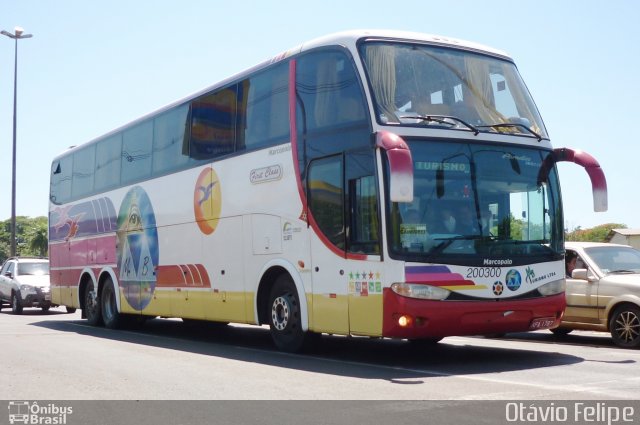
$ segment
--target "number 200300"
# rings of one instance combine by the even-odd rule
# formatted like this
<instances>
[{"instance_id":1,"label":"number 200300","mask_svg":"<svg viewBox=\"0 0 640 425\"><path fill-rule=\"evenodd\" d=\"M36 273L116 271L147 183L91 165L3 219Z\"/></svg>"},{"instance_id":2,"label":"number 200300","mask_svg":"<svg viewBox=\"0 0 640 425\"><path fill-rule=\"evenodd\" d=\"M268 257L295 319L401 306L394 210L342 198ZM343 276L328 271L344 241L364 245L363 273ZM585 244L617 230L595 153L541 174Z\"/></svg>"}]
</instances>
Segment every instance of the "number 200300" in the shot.
<instances>
[{"instance_id":1,"label":"number 200300","mask_svg":"<svg viewBox=\"0 0 640 425\"><path fill-rule=\"evenodd\" d=\"M468 268L466 278L492 278L501 276L501 269L492 267L486 267L482 268Z\"/></svg>"}]
</instances>

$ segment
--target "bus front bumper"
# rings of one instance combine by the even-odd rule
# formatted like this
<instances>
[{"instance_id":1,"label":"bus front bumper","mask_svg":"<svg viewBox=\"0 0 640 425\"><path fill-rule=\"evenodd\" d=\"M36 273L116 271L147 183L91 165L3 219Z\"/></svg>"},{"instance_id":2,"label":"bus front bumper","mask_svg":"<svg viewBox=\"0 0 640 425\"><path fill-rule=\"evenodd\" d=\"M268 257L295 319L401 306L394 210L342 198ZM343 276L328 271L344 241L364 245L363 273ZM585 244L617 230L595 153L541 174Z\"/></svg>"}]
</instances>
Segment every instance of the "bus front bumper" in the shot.
<instances>
[{"instance_id":1,"label":"bus front bumper","mask_svg":"<svg viewBox=\"0 0 640 425\"><path fill-rule=\"evenodd\" d=\"M439 301L425 300L403 297L386 288L383 295L384 312L383 337L413 339L471 335L486 335L554 328L560 324L566 303L564 293L550 296L527 299L509 300Z\"/></svg>"}]
</instances>

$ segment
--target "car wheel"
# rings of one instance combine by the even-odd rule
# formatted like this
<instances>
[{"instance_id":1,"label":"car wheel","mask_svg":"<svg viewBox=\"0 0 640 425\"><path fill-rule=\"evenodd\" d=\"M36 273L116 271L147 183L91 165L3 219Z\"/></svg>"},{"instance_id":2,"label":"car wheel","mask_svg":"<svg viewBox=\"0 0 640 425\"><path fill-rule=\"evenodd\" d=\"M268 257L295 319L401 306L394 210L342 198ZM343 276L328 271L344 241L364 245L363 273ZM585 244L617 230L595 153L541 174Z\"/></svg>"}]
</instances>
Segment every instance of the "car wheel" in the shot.
<instances>
[{"instance_id":1,"label":"car wheel","mask_svg":"<svg viewBox=\"0 0 640 425\"><path fill-rule=\"evenodd\" d=\"M18 315L22 313L23 309L23 308L20 295L15 292L13 292L11 298L11 303L12 313Z\"/></svg>"},{"instance_id":2,"label":"car wheel","mask_svg":"<svg viewBox=\"0 0 640 425\"><path fill-rule=\"evenodd\" d=\"M93 326L98 326L102 324L101 306L99 297L98 293L92 281L87 286L85 291L84 298L84 313L88 323Z\"/></svg>"},{"instance_id":3,"label":"car wheel","mask_svg":"<svg viewBox=\"0 0 640 425\"><path fill-rule=\"evenodd\" d=\"M269 311L269 323L272 339L277 348L283 351L290 352L297 352L301 350L305 344L305 333L302 328L302 324L300 306L296 288L289 275L281 275L276 280L270 294L268 307Z\"/></svg>"},{"instance_id":4,"label":"car wheel","mask_svg":"<svg viewBox=\"0 0 640 425\"><path fill-rule=\"evenodd\" d=\"M634 348L640 346L640 307L630 304L624 304L616 309L611 317L609 325L610 330L614 343L620 347L629 348Z\"/></svg>"},{"instance_id":5,"label":"car wheel","mask_svg":"<svg viewBox=\"0 0 640 425\"><path fill-rule=\"evenodd\" d=\"M102 319L105 326L110 329L116 329L122 327L124 323L124 315L119 312L117 307L116 292L115 287L111 279L109 277L104 283L103 290L100 298Z\"/></svg>"},{"instance_id":6,"label":"car wheel","mask_svg":"<svg viewBox=\"0 0 640 425\"><path fill-rule=\"evenodd\" d=\"M559 337L563 337L567 335L572 332L572 330L574 329L557 327L558 328L550 329L550 330L554 335Z\"/></svg>"},{"instance_id":7,"label":"car wheel","mask_svg":"<svg viewBox=\"0 0 640 425\"><path fill-rule=\"evenodd\" d=\"M67 306L64 308L66 308L66 312L69 313L74 313L76 312L76 308L75 307L71 307Z\"/></svg>"}]
</instances>

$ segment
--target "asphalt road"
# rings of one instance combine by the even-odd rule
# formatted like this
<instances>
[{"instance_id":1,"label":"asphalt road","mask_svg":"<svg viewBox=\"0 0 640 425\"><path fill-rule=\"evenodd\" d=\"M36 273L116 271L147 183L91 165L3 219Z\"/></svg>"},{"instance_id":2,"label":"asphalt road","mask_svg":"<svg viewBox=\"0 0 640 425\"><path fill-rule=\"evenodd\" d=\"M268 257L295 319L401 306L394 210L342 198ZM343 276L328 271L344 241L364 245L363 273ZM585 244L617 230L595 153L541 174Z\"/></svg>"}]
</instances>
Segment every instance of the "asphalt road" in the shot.
<instances>
[{"instance_id":1,"label":"asphalt road","mask_svg":"<svg viewBox=\"0 0 640 425\"><path fill-rule=\"evenodd\" d=\"M378 400L635 400L640 397L640 350L619 349L613 345L608 335L590 332L575 332L562 340L547 331L524 334L511 334L501 339L474 337L450 337L428 350L418 350L406 341L323 336L321 343L313 352L301 355L281 353L273 348L267 328L253 326L191 327L176 319L155 319L134 330L113 330L91 327L77 314L67 314L60 308L44 313L37 309L25 309L23 315L14 316L5 308L0 314L0 336L2 380L0 399L7 400Z\"/></svg>"}]
</instances>

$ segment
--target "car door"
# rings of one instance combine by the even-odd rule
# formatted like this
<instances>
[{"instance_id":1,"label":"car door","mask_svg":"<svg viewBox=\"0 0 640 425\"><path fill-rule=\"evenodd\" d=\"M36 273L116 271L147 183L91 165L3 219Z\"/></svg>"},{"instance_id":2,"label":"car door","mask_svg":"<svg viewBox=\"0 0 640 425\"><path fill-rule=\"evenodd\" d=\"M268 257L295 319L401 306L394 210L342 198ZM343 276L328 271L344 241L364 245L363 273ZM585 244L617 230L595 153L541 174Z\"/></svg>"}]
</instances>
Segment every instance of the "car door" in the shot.
<instances>
[{"instance_id":1,"label":"car door","mask_svg":"<svg viewBox=\"0 0 640 425\"><path fill-rule=\"evenodd\" d=\"M3 300L8 301L10 300L12 289L14 285L13 279L9 274L13 274L14 268L14 261L7 261L5 263L0 271L0 293Z\"/></svg>"},{"instance_id":2,"label":"car door","mask_svg":"<svg viewBox=\"0 0 640 425\"><path fill-rule=\"evenodd\" d=\"M581 275L580 278L567 277L566 282L566 297L567 305L564 316L563 321L569 322L590 323L598 323L598 279L590 268L588 263L580 252L576 252L577 256L576 265L573 276ZM579 270L586 270L586 276ZM567 248L567 252L573 251Z\"/></svg>"},{"instance_id":3,"label":"car door","mask_svg":"<svg viewBox=\"0 0 640 425\"><path fill-rule=\"evenodd\" d=\"M0 270L0 299L3 300L8 300L8 293L10 293L10 290L8 290L9 285L8 284L7 280L4 274L8 266L9 262L5 262Z\"/></svg>"}]
</instances>

